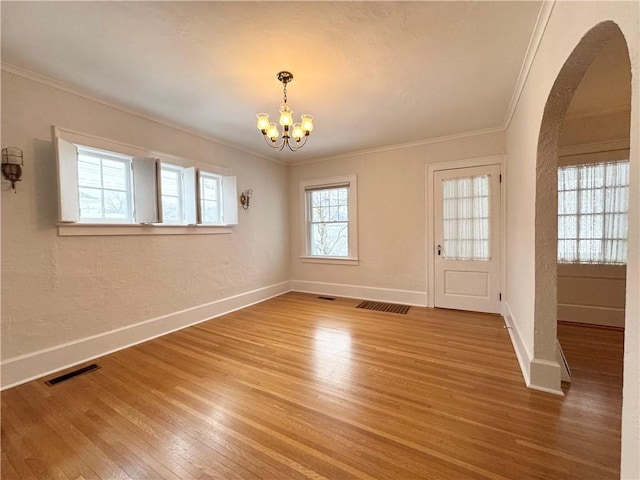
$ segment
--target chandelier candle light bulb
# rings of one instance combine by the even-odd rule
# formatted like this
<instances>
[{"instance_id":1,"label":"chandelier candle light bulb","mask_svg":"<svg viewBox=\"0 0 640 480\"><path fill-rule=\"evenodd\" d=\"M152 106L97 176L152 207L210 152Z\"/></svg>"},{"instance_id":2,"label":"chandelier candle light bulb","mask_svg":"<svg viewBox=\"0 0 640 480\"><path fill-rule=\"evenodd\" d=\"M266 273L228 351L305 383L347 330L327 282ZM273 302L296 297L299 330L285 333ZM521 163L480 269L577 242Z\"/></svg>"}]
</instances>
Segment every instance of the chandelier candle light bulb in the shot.
<instances>
[{"instance_id":1,"label":"chandelier candle light bulb","mask_svg":"<svg viewBox=\"0 0 640 480\"><path fill-rule=\"evenodd\" d=\"M279 109L280 114L279 123L282 127L282 133L281 140L278 144L278 137L280 137L280 132L275 122L269 122L269 114L263 113L257 114L257 126L269 146L279 151L286 146L292 151L296 151L304 146L310 133L313 129L313 116L306 114L301 116L301 122L294 124L293 117L293 111L287 102L287 84L293 80L293 75L289 72L283 71L278 73L277 78L283 85L283 92L284 100Z\"/></svg>"},{"instance_id":2,"label":"chandelier candle light bulb","mask_svg":"<svg viewBox=\"0 0 640 480\"><path fill-rule=\"evenodd\" d=\"M262 131L266 131L269 127L270 122L269 121L269 115L265 113L261 113L257 115L258 120L257 121L257 128Z\"/></svg>"}]
</instances>

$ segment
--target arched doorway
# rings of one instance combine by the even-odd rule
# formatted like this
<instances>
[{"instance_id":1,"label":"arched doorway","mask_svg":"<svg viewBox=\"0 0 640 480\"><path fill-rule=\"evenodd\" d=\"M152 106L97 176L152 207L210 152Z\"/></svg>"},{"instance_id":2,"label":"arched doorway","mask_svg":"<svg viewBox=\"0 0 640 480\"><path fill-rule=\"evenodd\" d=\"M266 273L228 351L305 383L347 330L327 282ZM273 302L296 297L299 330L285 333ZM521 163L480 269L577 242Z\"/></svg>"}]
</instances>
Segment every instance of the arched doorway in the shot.
<instances>
[{"instance_id":1,"label":"arched doorway","mask_svg":"<svg viewBox=\"0 0 640 480\"><path fill-rule=\"evenodd\" d=\"M631 87L631 67L625 37L615 33L600 51L580 82L566 113L559 141L558 172L558 256L557 275L558 307L558 340L571 371L571 386L577 383L578 395L587 389L592 396L601 397L604 402L621 403L624 335L626 258L630 131ZM567 394L570 384L563 384L563 391Z\"/></svg>"},{"instance_id":2,"label":"arched doorway","mask_svg":"<svg viewBox=\"0 0 640 480\"><path fill-rule=\"evenodd\" d=\"M558 237L557 214L557 177L559 138L566 114L574 94L584 75L599 53L611 39L623 34L614 22L608 21L597 25L586 33L564 64L554 83L545 106L538 139L536 173L535 230L535 297L534 360L541 368L531 369L531 384L539 384L552 385L555 390L560 391L561 372L557 360L557 241ZM536 375L545 376L539 380Z\"/></svg>"}]
</instances>

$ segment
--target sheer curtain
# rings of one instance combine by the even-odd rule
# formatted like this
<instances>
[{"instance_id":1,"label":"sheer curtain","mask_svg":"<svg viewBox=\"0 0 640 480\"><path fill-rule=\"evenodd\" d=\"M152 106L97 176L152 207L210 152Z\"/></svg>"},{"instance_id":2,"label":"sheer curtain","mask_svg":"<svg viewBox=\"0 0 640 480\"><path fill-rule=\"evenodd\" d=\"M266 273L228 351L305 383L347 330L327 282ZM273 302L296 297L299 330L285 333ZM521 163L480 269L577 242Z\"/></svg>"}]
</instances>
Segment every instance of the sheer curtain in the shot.
<instances>
[{"instance_id":1,"label":"sheer curtain","mask_svg":"<svg viewBox=\"0 0 640 480\"><path fill-rule=\"evenodd\" d=\"M627 224L629 169L628 161L611 162L563 167L558 169L558 261L562 263L618 264L625 264L627 257Z\"/></svg>"},{"instance_id":2,"label":"sheer curtain","mask_svg":"<svg viewBox=\"0 0 640 480\"><path fill-rule=\"evenodd\" d=\"M443 255L445 259L454 260L490 260L490 241L489 234L490 228L489 187L490 175L479 175L470 177L456 178L443 180Z\"/></svg>"}]
</instances>

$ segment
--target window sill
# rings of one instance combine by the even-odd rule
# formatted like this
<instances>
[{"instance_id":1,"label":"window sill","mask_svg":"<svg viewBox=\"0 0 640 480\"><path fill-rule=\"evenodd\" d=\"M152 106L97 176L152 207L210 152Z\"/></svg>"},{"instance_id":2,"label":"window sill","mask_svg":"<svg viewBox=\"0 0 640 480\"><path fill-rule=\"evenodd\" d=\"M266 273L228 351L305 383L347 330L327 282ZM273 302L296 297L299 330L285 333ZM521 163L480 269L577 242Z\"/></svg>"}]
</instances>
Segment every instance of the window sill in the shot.
<instances>
[{"instance_id":1,"label":"window sill","mask_svg":"<svg viewBox=\"0 0 640 480\"><path fill-rule=\"evenodd\" d=\"M233 230L231 226L227 225L171 225L147 224L143 225L139 224L91 224L69 223L58 223L58 236L119 236L142 235L191 235L230 234Z\"/></svg>"},{"instance_id":2,"label":"window sill","mask_svg":"<svg viewBox=\"0 0 640 480\"><path fill-rule=\"evenodd\" d=\"M299 258L301 262L306 263L328 264L345 265L350 265L357 266L359 262L359 258L349 257L329 257L307 256L300 256Z\"/></svg>"}]
</instances>

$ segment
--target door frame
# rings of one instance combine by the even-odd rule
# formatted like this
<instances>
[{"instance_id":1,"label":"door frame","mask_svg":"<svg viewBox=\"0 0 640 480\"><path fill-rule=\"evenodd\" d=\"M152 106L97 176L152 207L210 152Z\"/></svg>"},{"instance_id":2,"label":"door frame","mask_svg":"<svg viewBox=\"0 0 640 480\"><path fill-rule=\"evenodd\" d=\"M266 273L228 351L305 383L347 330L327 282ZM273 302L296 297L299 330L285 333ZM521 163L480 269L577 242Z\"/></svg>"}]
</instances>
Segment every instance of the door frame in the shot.
<instances>
[{"instance_id":1,"label":"door frame","mask_svg":"<svg viewBox=\"0 0 640 480\"><path fill-rule=\"evenodd\" d=\"M478 167L492 165L500 165L502 180L500 184L501 201L500 202L501 236L500 289L502 296L500 307L501 315L505 317L505 307L507 295L506 288L506 201L506 154L496 155L463 159L459 160L429 163L425 165L426 236L426 263L427 307L435 308L435 237L434 214L435 200L433 196L433 190L434 175L435 171L458 169L470 167Z\"/></svg>"}]
</instances>

